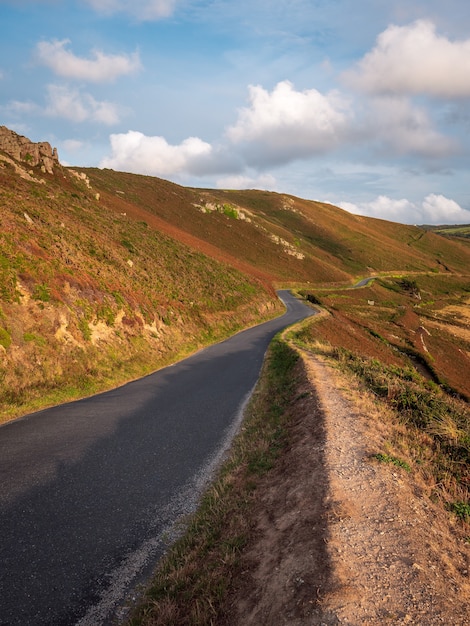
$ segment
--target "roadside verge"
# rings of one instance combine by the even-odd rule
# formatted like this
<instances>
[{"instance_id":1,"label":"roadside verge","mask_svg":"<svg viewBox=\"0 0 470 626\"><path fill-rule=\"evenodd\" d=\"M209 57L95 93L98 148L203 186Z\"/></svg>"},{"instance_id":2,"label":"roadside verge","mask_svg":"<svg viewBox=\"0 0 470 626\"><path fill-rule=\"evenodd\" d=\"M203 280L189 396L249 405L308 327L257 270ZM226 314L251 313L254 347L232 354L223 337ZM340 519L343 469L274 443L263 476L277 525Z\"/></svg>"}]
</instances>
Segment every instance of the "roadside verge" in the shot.
<instances>
[{"instance_id":1,"label":"roadside verge","mask_svg":"<svg viewBox=\"0 0 470 626\"><path fill-rule=\"evenodd\" d=\"M365 624L466 624L470 608L470 548L460 524L429 498L429 489L419 472L408 472L406 454L396 434L401 428L393 414L386 411L350 377L338 371L329 360L291 345L288 330L272 341L260 380L247 411L240 434L234 442L231 455L217 479L202 500L201 507L189 523L187 534L174 546L161 565L143 603L129 624L133 626L178 625L257 626L304 626L315 624L361 626Z\"/></svg>"}]
</instances>

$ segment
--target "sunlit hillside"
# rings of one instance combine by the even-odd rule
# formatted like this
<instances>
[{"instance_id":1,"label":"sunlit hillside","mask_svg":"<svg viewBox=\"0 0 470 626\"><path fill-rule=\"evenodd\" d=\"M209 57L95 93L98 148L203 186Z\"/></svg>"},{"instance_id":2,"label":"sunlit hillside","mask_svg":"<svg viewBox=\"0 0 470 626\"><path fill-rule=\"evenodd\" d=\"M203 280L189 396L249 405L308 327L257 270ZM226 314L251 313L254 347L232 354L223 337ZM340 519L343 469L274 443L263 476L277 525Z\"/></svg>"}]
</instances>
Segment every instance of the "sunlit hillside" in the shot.
<instances>
[{"instance_id":1,"label":"sunlit hillside","mask_svg":"<svg viewBox=\"0 0 470 626\"><path fill-rule=\"evenodd\" d=\"M470 266L469 242L447 238L424 229L352 215L336 207L283 194L252 190L238 191L185 188L157 178L97 169L65 168L57 164L51 171L0 152L0 355L1 413L3 419L52 403L104 389L157 368L204 345L283 311L274 290L281 286L324 288L352 285L358 278L389 273L448 276L464 274Z\"/></svg>"},{"instance_id":2,"label":"sunlit hillside","mask_svg":"<svg viewBox=\"0 0 470 626\"><path fill-rule=\"evenodd\" d=\"M1 229L0 238L0 411L3 419L29 409L94 392L153 370L191 351L283 310L269 284L240 271L221 258L217 260L167 234L152 223L153 215L135 217L111 203L101 201L98 190L89 188L86 181L60 167L51 175L39 173L41 183L23 179L8 163L0 168Z\"/></svg>"},{"instance_id":3,"label":"sunlit hillside","mask_svg":"<svg viewBox=\"0 0 470 626\"><path fill-rule=\"evenodd\" d=\"M156 178L116 172L109 170L85 169L93 187L102 193L102 202L117 211L128 211L138 219L142 211L164 220L166 225L197 237L199 241L223 251L224 257L244 263L277 281L290 281L324 283L353 280L357 276L386 271L465 271L469 267L470 253L467 246L456 241L450 241L422 228L354 215L332 205L301 199L283 194L256 190L236 191L189 189Z\"/></svg>"}]
</instances>

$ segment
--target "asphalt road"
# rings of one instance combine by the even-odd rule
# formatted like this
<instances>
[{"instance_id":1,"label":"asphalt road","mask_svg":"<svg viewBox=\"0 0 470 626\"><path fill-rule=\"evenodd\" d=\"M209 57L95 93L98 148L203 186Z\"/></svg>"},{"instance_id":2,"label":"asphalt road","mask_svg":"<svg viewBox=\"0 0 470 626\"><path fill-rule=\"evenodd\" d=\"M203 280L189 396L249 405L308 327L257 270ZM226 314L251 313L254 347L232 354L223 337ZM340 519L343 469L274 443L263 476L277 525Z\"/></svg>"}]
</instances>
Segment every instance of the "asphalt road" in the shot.
<instances>
[{"instance_id":1,"label":"asphalt road","mask_svg":"<svg viewBox=\"0 0 470 626\"><path fill-rule=\"evenodd\" d=\"M98 626L111 623L117 608L135 585L149 574L175 533L175 520L195 509L199 494L211 476L239 425L244 405L258 378L264 355L270 341L279 330L314 313L285 291L279 293L288 308L286 314L204 350L177 364L109 392L35 413L0 427L0 626Z\"/></svg>"}]
</instances>

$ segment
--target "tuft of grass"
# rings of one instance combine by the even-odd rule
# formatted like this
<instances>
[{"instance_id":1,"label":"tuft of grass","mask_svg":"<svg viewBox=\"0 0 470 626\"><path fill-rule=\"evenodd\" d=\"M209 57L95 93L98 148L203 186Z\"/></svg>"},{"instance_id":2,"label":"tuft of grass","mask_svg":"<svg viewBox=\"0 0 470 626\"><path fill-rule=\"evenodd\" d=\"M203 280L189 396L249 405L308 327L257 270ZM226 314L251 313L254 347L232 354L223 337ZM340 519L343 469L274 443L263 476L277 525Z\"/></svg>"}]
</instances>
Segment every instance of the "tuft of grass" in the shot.
<instances>
[{"instance_id":1,"label":"tuft of grass","mask_svg":"<svg viewBox=\"0 0 470 626\"><path fill-rule=\"evenodd\" d=\"M396 466L404 469L408 472L410 472L411 468L409 464L403 460L391 455L384 453L377 453L372 456L377 460L384 463L390 463Z\"/></svg>"},{"instance_id":2,"label":"tuft of grass","mask_svg":"<svg viewBox=\"0 0 470 626\"><path fill-rule=\"evenodd\" d=\"M37 284L33 292L33 298L36 300L43 302L49 302L51 298L50 292L50 288L47 285L43 284Z\"/></svg>"},{"instance_id":3,"label":"tuft of grass","mask_svg":"<svg viewBox=\"0 0 470 626\"><path fill-rule=\"evenodd\" d=\"M277 337L270 346L260 380L247 410L241 431L233 443L230 456L221 469L217 479L202 497L198 510L190 519L185 533L172 547L162 561L140 605L126 626L204 626L220 622L222 604L233 580L239 576L239 555L247 542L250 531L246 511L251 500L256 497L257 485L273 466L282 449L287 445L286 424L288 407L294 399L295 379L294 368L299 356L285 343Z\"/></svg>"},{"instance_id":4,"label":"tuft of grass","mask_svg":"<svg viewBox=\"0 0 470 626\"><path fill-rule=\"evenodd\" d=\"M23 334L23 340L26 342L33 342L42 347L46 346L46 342L45 338L35 333L27 332Z\"/></svg>"},{"instance_id":5,"label":"tuft of grass","mask_svg":"<svg viewBox=\"0 0 470 626\"><path fill-rule=\"evenodd\" d=\"M470 520L470 503L461 501L451 502L448 508L452 512L460 519L466 522Z\"/></svg>"},{"instance_id":6,"label":"tuft of grass","mask_svg":"<svg viewBox=\"0 0 470 626\"><path fill-rule=\"evenodd\" d=\"M0 328L0 346L3 346L3 348L8 349L10 346L12 342L11 336L9 332L5 329L4 328Z\"/></svg>"}]
</instances>

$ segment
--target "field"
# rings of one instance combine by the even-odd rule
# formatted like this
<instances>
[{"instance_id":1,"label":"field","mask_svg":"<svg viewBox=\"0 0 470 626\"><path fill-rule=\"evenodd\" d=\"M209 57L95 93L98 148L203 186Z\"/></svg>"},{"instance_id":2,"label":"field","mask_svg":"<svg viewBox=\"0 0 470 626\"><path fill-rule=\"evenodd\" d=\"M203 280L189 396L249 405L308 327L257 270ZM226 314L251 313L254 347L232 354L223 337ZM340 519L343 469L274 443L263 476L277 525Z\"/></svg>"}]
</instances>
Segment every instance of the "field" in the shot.
<instances>
[{"instance_id":1,"label":"field","mask_svg":"<svg viewBox=\"0 0 470 626\"><path fill-rule=\"evenodd\" d=\"M374 394L378 402L395 412L398 422L405 427L404 444L408 456L426 475L434 495L464 520L470 521L470 411L468 402L470 397L470 282L468 277L456 276L450 278L430 274L411 277L382 277L366 287L352 290L316 290L308 299L321 301L328 314L296 333L296 339L302 346L335 362L337 366L358 378L366 389Z\"/></svg>"}]
</instances>

